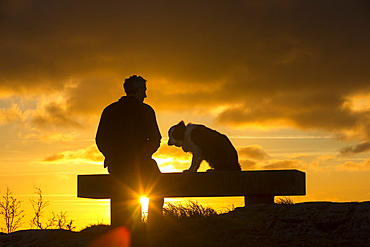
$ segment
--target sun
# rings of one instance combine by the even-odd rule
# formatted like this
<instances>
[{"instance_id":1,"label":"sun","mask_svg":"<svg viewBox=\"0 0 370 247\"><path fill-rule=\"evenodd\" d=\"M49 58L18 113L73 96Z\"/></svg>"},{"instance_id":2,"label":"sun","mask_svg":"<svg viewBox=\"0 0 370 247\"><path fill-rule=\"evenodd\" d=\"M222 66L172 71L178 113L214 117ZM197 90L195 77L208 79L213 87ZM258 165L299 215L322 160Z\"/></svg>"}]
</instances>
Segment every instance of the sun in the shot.
<instances>
[{"instance_id":1,"label":"sun","mask_svg":"<svg viewBox=\"0 0 370 247\"><path fill-rule=\"evenodd\" d=\"M146 196L144 195L140 197L141 210L142 218L145 221L146 218L148 213L149 202L149 198Z\"/></svg>"},{"instance_id":2,"label":"sun","mask_svg":"<svg viewBox=\"0 0 370 247\"><path fill-rule=\"evenodd\" d=\"M145 196L141 196L140 198L140 202L142 206L142 207L147 209L148 207L149 202L149 198Z\"/></svg>"}]
</instances>

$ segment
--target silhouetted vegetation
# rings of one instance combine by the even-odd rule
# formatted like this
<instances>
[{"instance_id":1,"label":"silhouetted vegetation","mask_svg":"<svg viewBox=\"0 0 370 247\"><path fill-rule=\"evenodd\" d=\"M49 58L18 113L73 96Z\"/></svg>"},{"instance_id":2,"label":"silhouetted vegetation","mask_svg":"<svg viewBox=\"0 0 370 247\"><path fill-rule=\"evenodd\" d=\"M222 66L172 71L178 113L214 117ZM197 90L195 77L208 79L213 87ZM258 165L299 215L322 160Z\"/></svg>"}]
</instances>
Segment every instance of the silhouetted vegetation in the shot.
<instances>
[{"instance_id":1,"label":"silhouetted vegetation","mask_svg":"<svg viewBox=\"0 0 370 247\"><path fill-rule=\"evenodd\" d=\"M177 205L170 203L166 203L166 205L163 209L163 213L165 218L174 219L181 219L198 218L202 218L207 217L213 215L217 215L217 211L212 208L207 206L204 206L195 201L189 201L187 205L177 204Z\"/></svg>"},{"instance_id":2,"label":"silhouetted vegetation","mask_svg":"<svg viewBox=\"0 0 370 247\"><path fill-rule=\"evenodd\" d=\"M39 196L38 197L36 200L32 198L30 201L32 205L34 212L34 216L30 221L31 228L35 227L38 229L46 229L50 227L51 227L51 225L47 223L42 223L41 220L42 217L44 212L44 208L50 205L49 201L44 201L42 196L42 192L40 188L35 188L35 194Z\"/></svg>"},{"instance_id":3,"label":"silhouetted vegetation","mask_svg":"<svg viewBox=\"0 0 370 247\"><path fill-rule=\"evenodd\" d=\"M52 216L49 218L44 222L42 222L45 207L49 206L51 202L43 200L42 192L40 188L35 187L35 194L38 196L37 199L30 199L34 212L34 216L30 221L31 228L36 227L36 229L52 229L50 228L56 229L73 230L76 228L73 225L74 220L70 220L67 216L67 212L65 212L61 211L58 215L54 212L51 212Z\"/></svg>"},{"instance_id":4,"label":"silhouetted vegetation","mask_svg":"<svg viewBox=\"0 0 370 247\"><path fill-rule=\"evenodd\" d=\"M45 209L50 206L50 202L44 199L41 188L35 187L35 192L36 197L33 197L29 200L33 209L33 216L29 221L31 229L54 229L75 230L74 220L68 219L67 212L62 211L58 214L54 212L51 212L49 217L46 217ZM190 201L185 204L181 204L166 203L163 209L164 218L173 221L192 219L204 219L210 216L218 215L217 211L211 207L202 205L196 201ZM7 187L6 194L2 197L3 201L0 202L0 213L5 221L6 228L1 228L2 231L6 233L10 233L15 231L22 226L24 222L22 221L25 216L24 212L21 208L21 202L12 195L12 191ZM101 222L94 223L90 224L83 228L83 230L94 228L102 228L110 226ZM227 208L221 213L226 213L233 210L234 208L232 205L232 209Z\"/></svg>"},{"instance_id":5,"label":"silhouetted vegetation","mask_svg":"<svg viewBox=\"0 0 370 247\"><path fill-rule=\"evenodd\" d=\"M21 210L21 201L20 201L12 196L12 191L7 186L5 194L2 198L4 199L0 203L0 214L3 215L3 219L5 220L5 229L1 227L1 230L7 232L5 233L9 233L13 232L20 227L21 227L22 223L22 219L24 218L24 210Z\"/></svg>"},{"instance_id":6,"label":"silhouetted vegetation","mask_svg":"<svg viewBox=\"0 0 370 247\"><path fill-rule=\"evenodd\" d=\"M294 201L289 197L281 197L283 198L278 198L275 203L278 204L289 205L294 204Z\"/></svg>"},{"instance_id":7,"label":"silhouetted vegetation","mask_svg":"<svg viewBox=\"0 0 370 247\"><path fill-rule=\"evenodd\" d=\"M73 230L76 228L73 224L74 220L68 219L67 212L62 211L58 214L54 212L51 212L51 216L45 220L44 215L44 209L51 204L43 199L42 192L40 188L35 187L35 194L37 195L37 199L31 198L30 201L32 205L34 212L34 216L31 218L30 223L31 228L42 229L56 229ZM22 226L23 222L22 221L25 216L24 212L21 208L21 201L12 196L12 191L7 187L5 195L2 197L3 199L0 203L0 213L5 222L5 228L1 228L2 232L9 233L13 232Z\"/></svg>"}]
</instances>

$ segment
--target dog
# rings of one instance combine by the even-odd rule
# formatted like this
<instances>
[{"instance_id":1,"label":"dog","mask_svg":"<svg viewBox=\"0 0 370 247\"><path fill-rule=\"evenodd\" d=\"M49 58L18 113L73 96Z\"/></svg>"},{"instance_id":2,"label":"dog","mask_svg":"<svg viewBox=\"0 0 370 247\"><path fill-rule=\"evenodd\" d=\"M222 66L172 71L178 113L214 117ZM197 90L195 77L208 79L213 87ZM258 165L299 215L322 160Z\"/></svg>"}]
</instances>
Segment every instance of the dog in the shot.
<instances>
[{"instance_id":1,"label":"dog","mask_svg":"<svg viewBox=\"0 0 370 247\"><path fill-rule=\"evenodd\" d=\"M222 134L203 125L189 123L186 127L184 121L180 121L178 124L171 127L168 132L169 136L168 145L173 146L182 147L183 151L192 153L192 160L190 168L184 171L195 172L199 169L200 165L203 160L207 161L212 171L242 171L238 159L238 155L236 150L226 135Z\"/></svg>"}]
</instances>

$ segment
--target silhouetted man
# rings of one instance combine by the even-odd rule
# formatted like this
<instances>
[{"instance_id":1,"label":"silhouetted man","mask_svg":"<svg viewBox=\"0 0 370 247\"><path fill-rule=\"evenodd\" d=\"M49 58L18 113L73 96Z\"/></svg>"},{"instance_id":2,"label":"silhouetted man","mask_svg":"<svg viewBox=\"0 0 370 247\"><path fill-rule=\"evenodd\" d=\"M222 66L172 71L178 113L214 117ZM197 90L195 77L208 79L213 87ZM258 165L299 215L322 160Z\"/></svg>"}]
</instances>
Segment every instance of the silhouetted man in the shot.
<instances>
[{"instance_id":1,"label":"silhouetted man","mask_svg":"<svg viewBox=\"0 0 370 247\"><path fill-rule=\"evenodd\" d=\"M113 103L105 108L102 114L96 136L96 144L105 157L104 167L108 167L108 171L116 180L117 194L124 194L125 200L138 200L138 196L142 193L146 193L147 197L151 193L155 192L155 185L161 173L156 162L151 156L157 150L160 145L161 136L158 127L154 110L148 105L143 102L146 97L146 80L139 76L134 75L126 79L123 85L126 96L121 97L118 101ZM151 196L148 222L162 214L163 198L155 198L155 196ZM127 215L130 209L125 208L123 214ZM129 222L130 219L120 219ZM117 200L123 200L121 196ZM111 209L117 212L119 209ZM123 187L125 191L120 191Z\"/></svg>"}]
</instances>

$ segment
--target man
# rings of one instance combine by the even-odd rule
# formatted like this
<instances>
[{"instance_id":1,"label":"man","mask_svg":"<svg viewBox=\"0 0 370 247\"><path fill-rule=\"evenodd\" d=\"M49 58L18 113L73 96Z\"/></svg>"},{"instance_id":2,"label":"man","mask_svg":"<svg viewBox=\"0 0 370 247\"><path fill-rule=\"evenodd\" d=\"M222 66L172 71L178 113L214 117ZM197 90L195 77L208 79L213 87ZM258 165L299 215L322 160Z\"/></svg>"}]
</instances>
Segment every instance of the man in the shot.
<instances>
[{"instance_id":1,"label":"man","mask_svg":"<svg viewBox=\"0 0 370 247\"><path fill-rule=\"evenodd\" d=\"M124 194L125 200L135 200L144 193L148 196L152 193L148 216L148 222L153 218L159 217L162 213L163 202L163 198L155 198L155 186L161 173L155 161L151 156L157 150L160 145L161 135L158 127L154 110L148 105L143 102L146 97L146 80L140 76L134 75L125 80L123 85L126 96L121 97L117 102L111 104L104 109L101 117L96 136L96 144L105 157L104 167L108 167L109 172L116 182L115 186L117 190L116 194ZM126 217L129 209L125 209L126 211L122 217ZM121 196L117 200L124 200ZM125 191L120 191L123 187Z\"/></svg>"}]
</instances>

